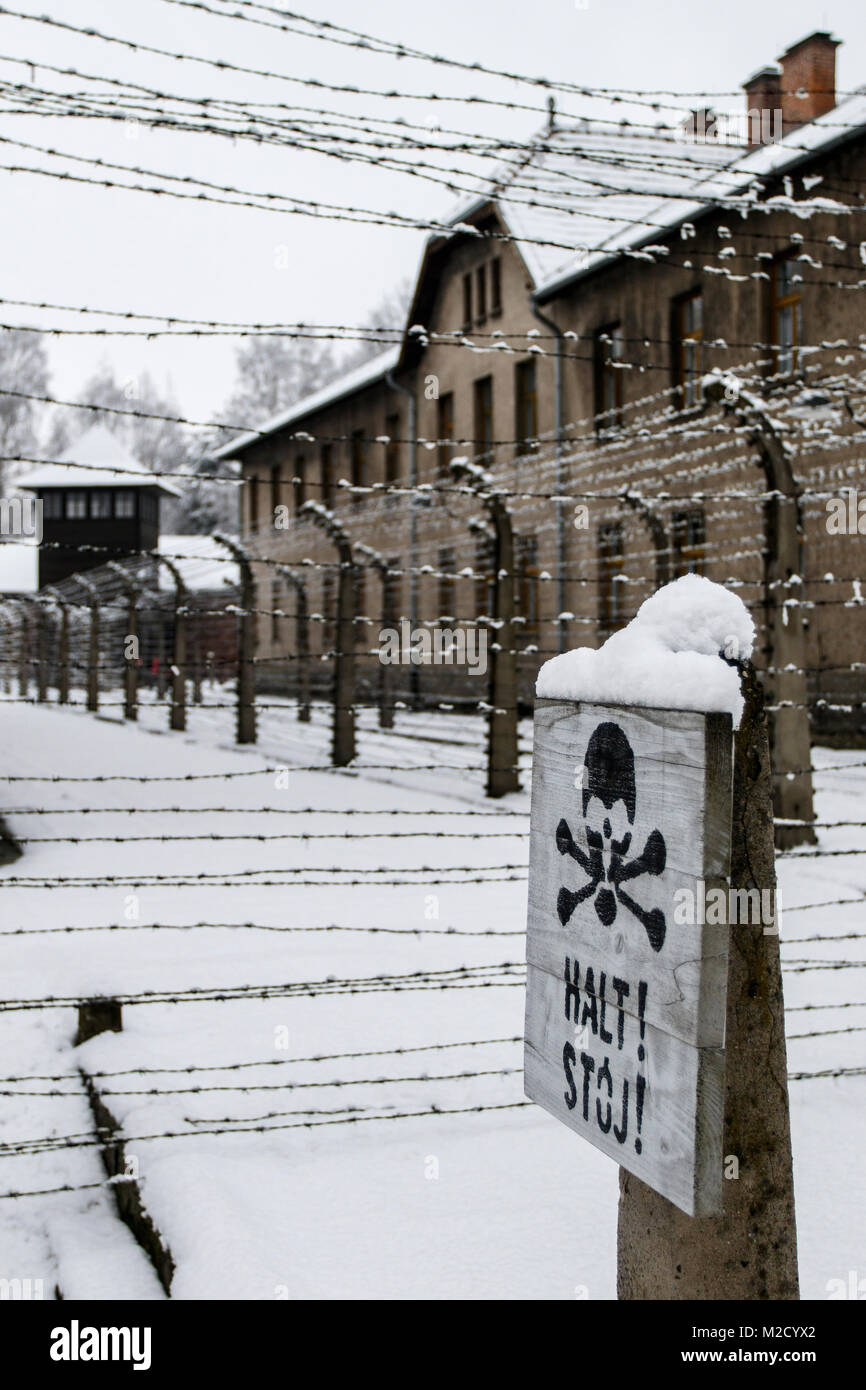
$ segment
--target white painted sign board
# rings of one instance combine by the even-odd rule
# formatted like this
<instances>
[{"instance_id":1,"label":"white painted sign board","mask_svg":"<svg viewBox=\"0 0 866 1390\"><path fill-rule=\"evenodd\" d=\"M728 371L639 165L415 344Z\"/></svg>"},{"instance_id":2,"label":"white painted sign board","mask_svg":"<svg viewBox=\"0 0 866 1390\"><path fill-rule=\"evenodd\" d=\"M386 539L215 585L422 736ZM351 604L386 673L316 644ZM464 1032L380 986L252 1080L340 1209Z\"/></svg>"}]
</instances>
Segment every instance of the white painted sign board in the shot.
<instances>
[{"instance_id":1,"label":"white painted sign board","mask_svg":"<svg viewBox=\"0 0 866 1390\"><path fill-rule=\"evenodd\" d=\"M536 701L530 843L525 1044L525 1094L690 1215L711 1215L721 1207L728 926L702 922L707 892L726 886L730 870L732 726L730 715L542 700Z\"/></svg>"}]
</instances>

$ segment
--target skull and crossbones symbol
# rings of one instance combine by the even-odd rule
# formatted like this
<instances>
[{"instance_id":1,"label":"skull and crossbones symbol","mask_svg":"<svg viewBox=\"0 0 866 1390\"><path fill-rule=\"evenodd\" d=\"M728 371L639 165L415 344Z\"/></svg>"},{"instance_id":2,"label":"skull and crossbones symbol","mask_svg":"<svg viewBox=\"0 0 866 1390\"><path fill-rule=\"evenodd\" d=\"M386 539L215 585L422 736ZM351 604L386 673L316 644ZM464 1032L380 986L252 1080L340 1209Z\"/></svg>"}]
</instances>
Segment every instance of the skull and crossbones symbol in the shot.
<instances>
[{"instance_id":1,"label":"skull and crossbones symbol","mask_svg":"<svg viewBox=\"0 0 866 1390\"><path fill-rule=\"evenodd\" d=\"M632 842L632 830L627 828L619 839L615 838L612 821L615 805L623 802L629 826L633 826L636 809L636 789L633 750L621 728L611 721L597 725L588 743L581 780L583 813L589 854L576 843L566 820L561 818L555 832L558 851L575 859L589 876L589 882L575 892L562 885L557 898L558 915L564 927L579 903L594 895L595 912L604 926L611 926L616 917L618 903L629 910L645 928L652 950L659 952L665 940L666 926L665 915L658 907L648 911L640 906L622 886L643 874L660 875L666 866L666 842L658 828L650 833L642 854L629 860L627 856ZM608 814L588 816L589 805L596 798Z\"/></svg>"}]
</instances>

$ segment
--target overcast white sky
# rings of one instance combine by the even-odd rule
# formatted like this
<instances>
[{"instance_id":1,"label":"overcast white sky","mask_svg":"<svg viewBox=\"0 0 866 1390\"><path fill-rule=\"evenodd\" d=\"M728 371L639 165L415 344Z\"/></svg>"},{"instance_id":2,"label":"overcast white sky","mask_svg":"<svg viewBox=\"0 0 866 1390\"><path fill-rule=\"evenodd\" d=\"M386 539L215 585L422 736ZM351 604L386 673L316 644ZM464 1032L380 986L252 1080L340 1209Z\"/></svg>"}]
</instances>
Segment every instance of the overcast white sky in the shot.
<instances>
[{"instance_id":1,"label":"overcast white sky","mask_svg":"<svg viewBox=\"0 0 866 1390\"><path fill-rule=\"evenodd\" d=\"M425 234L246 209L233 209L71 184L0 170L0 296L209 319L363 323L382 292L417 265ZM739 109L741 100L712 94L737 90L743 79L814 28L829 28L844 43L838 54L837 81L840 91L866 84L866 5L860 0L706 3L652 3L648 0L539 0L520 5L481 0L405 4L405 0L309 0L305 13L429 50L519 72L602 87L670 89L702 94L719 109ZM0 137L34 142L60 150L260 190L429 217L452 208L449 192L414 178L304 152L177 132L158 132L87 120L2 114ZM293 77L454 96L483 95L545 106L544 95L527 86L282 34L156 0L11 0L11 6L175 51L200 54ZM90 74L128 79L168 92L386 114L523 140L543 121L531 112L342 96L129 51L0 14L0 79L72 91L86 84L46 72L39 63L52 63ZM125 381L146 370L164 387L169 381L186 414L207 419L232 389L235 339L128 342L71 338L50 343L53 390L72 397L100 362L109 361ZM0 165L32 163L93 175L92 169L34 155L0 142ZM0 322L74 324L72 317L0 307ZM557 98L562 110L609 115L601 103ZM12 56L35 64L35 72L8 61Z\"/></svg>"}]
</instances>

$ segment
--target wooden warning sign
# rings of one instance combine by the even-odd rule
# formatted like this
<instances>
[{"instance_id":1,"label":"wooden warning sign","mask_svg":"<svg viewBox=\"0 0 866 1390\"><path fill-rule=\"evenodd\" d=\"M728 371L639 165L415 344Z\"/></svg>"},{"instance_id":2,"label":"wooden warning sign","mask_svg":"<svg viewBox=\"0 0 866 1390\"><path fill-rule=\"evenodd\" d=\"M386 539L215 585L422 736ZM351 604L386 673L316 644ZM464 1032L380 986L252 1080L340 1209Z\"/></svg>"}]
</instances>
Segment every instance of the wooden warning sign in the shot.
<instances>
[{"instance_id":1,"label":"wooden warning sign","mask_svg":"<svg viewBox=\"0 0 866 1390\"><path fill-rule=\"evenodd\" d=\"M726 914L705 912L706 897L719 901L730 871L732 723L729 715L539 700L536 705L530 845L524 1088L529 1097L690 1215L710 1215L721 1208L728 928Z\"/></svg>"}]
</instances>

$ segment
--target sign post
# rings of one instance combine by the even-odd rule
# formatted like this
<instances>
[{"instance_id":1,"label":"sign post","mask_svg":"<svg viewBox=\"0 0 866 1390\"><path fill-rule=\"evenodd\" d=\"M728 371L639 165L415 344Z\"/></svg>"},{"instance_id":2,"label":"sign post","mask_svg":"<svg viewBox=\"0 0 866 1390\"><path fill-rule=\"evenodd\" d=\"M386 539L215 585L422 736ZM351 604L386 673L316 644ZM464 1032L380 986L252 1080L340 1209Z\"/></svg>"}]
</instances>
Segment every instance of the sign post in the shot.
<instances>
[{"instance_id":1,"label":"sign post","mask_svg":"<svg viewBox=\"0 0 866 1390\"><path fill-rule=\"evenodd\" d=\"M745 714L735 738L730 715L540 698L536 706L530 851L525 1048L525 1094L621 1165L618 1296L622 1298L797 1297L796 1251L777 925L775 917L771 785L765 720L755 673L744 667Z\"/></svg>"}]
</instances>

